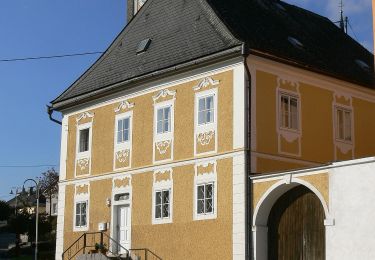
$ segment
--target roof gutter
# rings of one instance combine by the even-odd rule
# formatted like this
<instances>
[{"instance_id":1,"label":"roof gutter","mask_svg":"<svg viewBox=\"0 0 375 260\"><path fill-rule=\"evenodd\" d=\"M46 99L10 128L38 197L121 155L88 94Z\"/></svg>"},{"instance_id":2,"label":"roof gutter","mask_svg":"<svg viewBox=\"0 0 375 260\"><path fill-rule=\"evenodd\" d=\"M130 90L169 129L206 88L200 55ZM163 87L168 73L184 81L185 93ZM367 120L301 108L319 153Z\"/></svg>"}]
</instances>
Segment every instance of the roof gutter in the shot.
<instances>
[{"instance_id":1,"label":"roof gutter","mask_svg":"<svg viewBox=\"0 0 375 260\"><path fill-rule=\"evenodd\" d=\"M53 118L52 116L54 111L51 106L48 106L47 104L47 112L49 116L49 119L53 122L58 123L56 124L62 125L62 122L58 120Z\"/></svg>"},{"instance_id":2,"label":"roof gutter","mask_svg":"<svg viewBox=\"0 0 375 260\"><path fill-rule=\"evenodd\" d=\"M243 46L239 45L223 51L207 56L193 60L188 62L164 69L155 71L138 77L132 78L128 80L122 81L106 87L84 94L59 102L54 103L49 107L49 111L60 111L67 108L71 107L79 103L87 102L92 100L115 92L124 85L128 84L132 84L154 80L155 77L160 77L164 76L169 73L186 70L198 65L200 66L208 64L219 60L226 59L231 56L241 55L242 47Z\"/></svg>"}]
</instances>

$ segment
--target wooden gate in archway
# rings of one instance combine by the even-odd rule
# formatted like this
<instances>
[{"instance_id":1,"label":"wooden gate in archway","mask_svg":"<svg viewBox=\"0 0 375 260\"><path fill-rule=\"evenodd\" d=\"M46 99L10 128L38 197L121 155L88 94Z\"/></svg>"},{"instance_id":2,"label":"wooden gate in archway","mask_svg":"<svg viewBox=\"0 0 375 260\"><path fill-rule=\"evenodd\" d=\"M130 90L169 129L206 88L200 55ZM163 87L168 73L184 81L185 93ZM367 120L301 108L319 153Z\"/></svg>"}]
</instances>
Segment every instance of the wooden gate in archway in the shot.
<instances>
[{"instance_id":1,"label":"wooden gate in archway","mask_svg":"<svg viewBox=\"0 0 375 260\"><path fill-rule=\"evenodd\" d=\"M283 194L276 202L271 210L268 220L268 260L325 260L325 241L324 210L318 197L310 190L304 186L300 185Z\"/></svg>"}]
</instances>

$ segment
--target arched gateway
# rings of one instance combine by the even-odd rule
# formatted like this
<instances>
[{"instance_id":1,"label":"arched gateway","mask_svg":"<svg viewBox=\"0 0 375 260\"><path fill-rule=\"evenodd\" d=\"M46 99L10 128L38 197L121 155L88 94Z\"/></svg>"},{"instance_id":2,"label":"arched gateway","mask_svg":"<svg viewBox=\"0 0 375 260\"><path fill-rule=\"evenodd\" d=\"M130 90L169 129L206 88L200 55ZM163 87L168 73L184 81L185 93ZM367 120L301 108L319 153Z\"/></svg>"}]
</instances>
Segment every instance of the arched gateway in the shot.
<instances>
[{"instance_id":1,"label":"arched gateway","mask_svg":"<svg viewBox=\"0 0 375 260\"><path fill-rule=\"evenodd\" d=\"M278 199L272 208L268 220L268 260L284 259L309 260L309 259L320 260L325 260L325 240L324 217L324 211L318 198L313 192L304 186L300 185L287 192Z\"/></svg>"},{"instance_id":2,"label":"arched gateway","mask_svg":"<svg viewBox=\"0 0 375 260\"><path fill-rule=\"evenodd\" d=\"M301 260L325 260L325 220L328 215L328 209L324 199L318 190L313 186L303 180L294 179L294 182L288 183L281 181L273 185L262 197L259 201L254 211L253 222L254 253L255 259L260 260L288 260L292 259Z\"/></svg>"}]
</instances>

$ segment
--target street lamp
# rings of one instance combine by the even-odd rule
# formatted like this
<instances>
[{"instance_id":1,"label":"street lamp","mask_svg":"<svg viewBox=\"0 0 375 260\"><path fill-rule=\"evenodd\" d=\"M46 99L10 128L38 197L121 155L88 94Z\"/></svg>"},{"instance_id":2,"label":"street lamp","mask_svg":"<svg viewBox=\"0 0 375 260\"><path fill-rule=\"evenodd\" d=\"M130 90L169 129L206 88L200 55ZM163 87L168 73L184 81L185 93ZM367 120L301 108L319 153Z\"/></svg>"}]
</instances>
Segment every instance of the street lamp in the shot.
<instances>
[{"instance_id":1,"label":"street lamp","mask_svg":"<svg viewBox=\"0 0 375 260\"><path fill-rule=\"evenodd\" d=\"M12 187L10 194L11 195L13 195L14 193L15 197L15 201L16 199L15 204L15 216L17 216L17 209L18 203L17 199L18 201L18 196L20 193L18 191L19 188L17 187ZM15 190L15 193L12 191Z\"/></svg>"},{"instance_id":2,"label":"street lamp","mask_svg":"<svg viewBox=\"0 0 375 260\"><path fill-rule=\"evenodd\" d=\"M38 248L38 227L39 209L39 179L38 182L33 179L28 179L26 180L25 180L23 185L23 189L24 191L24 186L27 181L31 181L35 183L36 187L36 197L37 201L36 212L36 229L35 246L35 260L37 260Z\"/></svg>"}]
</instances>

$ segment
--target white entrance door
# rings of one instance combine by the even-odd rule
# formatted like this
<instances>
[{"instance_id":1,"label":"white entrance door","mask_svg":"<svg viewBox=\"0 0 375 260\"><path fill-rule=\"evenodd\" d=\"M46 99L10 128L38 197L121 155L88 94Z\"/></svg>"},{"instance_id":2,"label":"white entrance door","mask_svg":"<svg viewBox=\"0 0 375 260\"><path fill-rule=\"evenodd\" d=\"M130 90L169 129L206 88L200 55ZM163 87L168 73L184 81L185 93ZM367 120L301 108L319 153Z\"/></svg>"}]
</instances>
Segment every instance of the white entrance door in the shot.
<instances>
[{"instance_id":1,"label":"white entrance door","mask_svg":"<svg viewBox=\"0 0 375 260\"><path fill-rule=\"evenodd\" d=\"M118 224L117 226L118 230L118 234L117 238L120 245L126 249L130 249L130 245L131 239L130 241L131 231L131 222L130 224L131 211L129 206L119 206L118 209ZM125 250L121 248L120 248L120 253L126 253L124 252Z\"/></svg>"}]
</instances>

